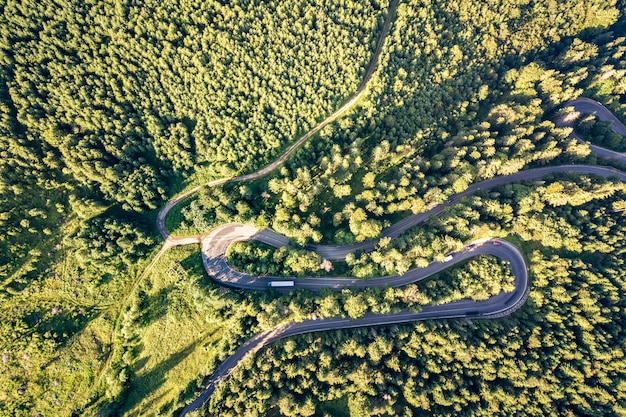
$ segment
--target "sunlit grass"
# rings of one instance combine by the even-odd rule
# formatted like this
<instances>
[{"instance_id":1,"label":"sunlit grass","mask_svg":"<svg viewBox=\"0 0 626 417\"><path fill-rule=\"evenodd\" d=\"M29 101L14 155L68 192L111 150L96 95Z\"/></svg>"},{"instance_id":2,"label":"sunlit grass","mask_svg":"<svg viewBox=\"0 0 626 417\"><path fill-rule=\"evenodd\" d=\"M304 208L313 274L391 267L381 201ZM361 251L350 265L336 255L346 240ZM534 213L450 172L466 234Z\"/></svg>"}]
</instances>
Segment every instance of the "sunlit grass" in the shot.
<instances>
[{"instance_id":1,"label":"sunlit grass","mask_svg":"<svg viewBox=\"0 0 626 417\"><path fill-rule=\"evenodd\" d=\"M152 416L170 414L184 404L180 401L180 393L188 389L195 390L198 382L206 375L208 366L215 355L213 347L220 340L224 327L221 323L207 321L206 312L199 308L190 291L191 287L200 285L196 281L202 279L202 271L196 246L170 249L158 262L153 270L141 286L140 291L144 291L147 302L137 320L135 354L132 364L127 387L127 396L121 407L119 415L136 416Z\"/></svg>"}]
</instances>

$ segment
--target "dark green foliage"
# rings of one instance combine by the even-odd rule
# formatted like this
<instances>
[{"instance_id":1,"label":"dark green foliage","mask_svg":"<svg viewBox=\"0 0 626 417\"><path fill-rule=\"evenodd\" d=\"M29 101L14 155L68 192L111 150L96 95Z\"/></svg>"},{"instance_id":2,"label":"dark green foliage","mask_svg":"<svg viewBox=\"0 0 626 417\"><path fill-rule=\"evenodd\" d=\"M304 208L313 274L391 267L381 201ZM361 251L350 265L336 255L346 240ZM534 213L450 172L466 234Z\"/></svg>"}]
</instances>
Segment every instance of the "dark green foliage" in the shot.
<instances>
[{"instance_id":1,"label":"dark green foliage","mask_svg":"<svg viewBox=\"0 0 626 417\"><path fill-rule=\"evenodd\" d=\"M386 6L355 3L341 5L271 2L222 4L216 1L187 4L155 2L113 5L96 1L64 2L10 2L3 8L1 54L4 95L16 120L52 162L80 183L131 210L154 208L167 195L166 185L193 173L198 166L209 162L211 175L223 176L241 170L249 171L274 158L277 152L298 133L304 131L332 110L357 87L371 53L369 42L377 37L376 24ZM363 18L352 19L355 13Z\"/></svg>"},{"instance_id":2,"label":"dark green foliage","mask_svg":"<svg viewBox=\"0 0 626 417\"><path fill-rule=\"evenodd\" d=\"M282 294L275 292L238 294L201 279L199 257L190 257L196 274L151 291L151 281L136 282L157 242L149 213L180 189L210 179L252 171L273 160L291 142L337 108L358 88L373 52L389 2L259 1L7 1L0 6L0 345L0 415L118 415L140 403L127 390L158 385L171 367L196 348L215 353L189 377L187 388L161 409L139 413L169 414L192 395L204 375L251 335L283 322L318 317L359 317L368 312L383 313L464 297L482 298L511 284L504 265L483 257L445 274L446 279L400 289ZM553 109L584 92L602 101L620 118L626 116L624 56L624 1L597 0L453 2L402 0L367 91L349 113L311 139L267 179L203 190L183 211L184 229L204 231L228 221L251 222L287 234L295 245L325 241L339 244L365 240L410 212L420 212L480 179L515 172L526 167L594 159L550 122ZM336 401L353 415L472 414L616 415L624 413L622 305L624 274L623 186L599 179L559 177L544 184L517 184L479 195L392 242L382 242L373 253L351 257L342 268L359 277L401 273L482 234L499 233L521 242L531 263L534 287L527 307L510 321L430 324L305 336L280 343L245 367L215 394L219 415L263 412L311 416L320 401ZM143 376L141 333L165 316L183 321L193 316L224 330L209 343L184 347ZM251 273L310 274L320 267L321 259L298 249L273 251L249 245L231 252ZM618 141L597 124L588 128L611 143Z\"/></svg>"},{"instance_id":3,"label":"dark green foliage","mask_svg":"<svg viewBox=\"0 0 626 417\"><path fill-rule=\"evenodd\" d=\"M182 228L194 226L202 232L218 222L243 221L269 226L302 245L308 242L348 243L366 239L387 225L413 212L423 212L427 206L444 201L448 195L463 191L470 183L498 175L507 175L528 167L579 161L588 156L587 146L576 143L548 120L562 103L581 94L584 90L608 103L620 115L619 93L623 90L625 41L614 27L603 33L586 33L584 39L565 37L561 43L552 43L554 28L536 29L552 19L554 10L542 9L531 15L510 10L518 27L534 28L522 31L533 34L526 40L536 46L526 48L518 32L505 31L501 43L489 58L476 59L483 47L461 24L443 35L431 34L441 47L415 48L406 37L427 24L418 16L420 8L410 9L401 4L398 21L413 32L399 31L389 35L397 38L388 58L380 58L385 70L371 84L375 111L368 107L360 108L340 121L338 129L321 131L319 140L308 143L268 179L245 184L246 192L242 192L242 184L230 184L205 190L183 213L186 219ZM463 59L452 66L456 73L438 81L451 64L445 49L463 48ZM447 20L460 19L459 12L440 12ZM244 202L245 212L235 209L235 202ZM609 9L597 16L611 17L615 13ZM465 23L480 29L479 21L470 20ZM569 16L579 26L579 15ZM391 120L403 129L390 127ZM438 97L439 104L433 108L433 100ZM514 45L521 50L511 52ZM542 50L540 40L547 46Z\"/></svg>"},{"instance_id":4,"label":"dark green foliage","mask_svg":"<svg viewBox=\"0 0 626 417\"><path fill-rule=\"evenodd\" d=\"M276 249L254 242L239 243L232 245L227 253L228 261L234 268L252 275L293 276L345 276L350 272L345 262L324 260L316 253L304 250L290 249L284 247Z\"/></svg>"},{"instance_id":5,"label":"dark green foliage","mask_svg":"<svg viewBox=\"0 0 626 417\"><path fill-rule=\"evenodd\" d=\"M331 112L356 89L369 62L387 4L366 2L337 5L323 2L199 2L141 2L58 1L9 1L0 6L0 265L3 334L2 351L21 356L26 349L31 359L27 366L12 360L1 381L7 396L0 398L0 413L68 415L105 398L114 402L100 411L114 414L116 401L126 385L128 358L108 358L107 352L119 352L126 342L123 336L106 333L125 329L112 321L156 242L145 211L156 208L186 182L250 171L272 160L294 137ZM51 316L46 325L33 326L32 317L59 304L64 312ZM59 372L55 364L67 355L77 362L75 368ZM70 341L73 348L58 348L55 341ZM27 378L30 385L23 394L16 392ZM59 385L49 388L54 373L59 373ZM117 364L105 375L97 374L110 363ZM104 341L91 343L93 331ZM27 323L24 331L11 330L22 323ZM219 313L214 320L223 320L226 313ZM100 314L87 316L91 308ZM105 381L109 388L98 391Z\"/></svg>"},{"instance_id":6,"label":"dark green foliage","mask_svg":"<svg viewBox=\"0 0 626 417\"><path fill-rule=\"evenodd\" d=\"M147 254L147 250L154 242L148 232L148 226L142 222L133 222L126 220L101 217L96 217L83 223L80 231L73 245L79 253L78 257L85 263L99 263L122 262L128 265L138 258Z\"/></svg>"},{"instance_id":7,"label":"dark green foliage","mask_svg":"<svg viewBox=\"0 0 626 417\"><path fill-rule=\"evenodd\" d=\"M584 138L588 138L593 144L617 151L622 152L626 152L626 137L615 133L610 128L610 123L599 121L592 117L588 117L579 122L576 127L576 131L581 134Z\"/></svg>"},{"instance_id":8,"label":"dark green foliage","mask_svg":"<svg viewBox=\"0 0 626 417\"><path fill-rule=\"evenodd\" d=\"M527 241L532 288L526 305L511 317L501 320L485 320L428 322L407 326L331 332L323 335L309 334L276 343L254 359L246 362L213 394L209 415L236 415L244 409L254 409L262 414L274 408L283 411L288 403L302 415L309 415L307 398L315 398L313 409L322 410L318 403L348 397L348 410L372 415L420 415L426 413L433 416L526 414L553 416L572 415L619 415L626 408L626 400L621 393L626 370L620 346L626 338L622 325L625 284L626 224L618 207L623 207L626 196L623 184L588 178L568 178L541 185L515 185L491 192L498 200L476 197L436 221L438 228L472 218L476 225L486 221L491 229L511 230ZM445 274L461 279L446 289L443 281L434 279L425 284L427 295L437 286L440 300L464 285L466 272L474 270L493 283L494 265L479 259ZM589 198L563 203L555 198L556 193L566 189ZM470 282L462 293L478 295ZM506 204L512 207L508 217L499 215ZM245 384L252 375L257 375L254 386ZM532 227L544 227L540 233L532 234ZM470 208L481 214L479 219L470 214Z\"/></svg>"}]
</instances>

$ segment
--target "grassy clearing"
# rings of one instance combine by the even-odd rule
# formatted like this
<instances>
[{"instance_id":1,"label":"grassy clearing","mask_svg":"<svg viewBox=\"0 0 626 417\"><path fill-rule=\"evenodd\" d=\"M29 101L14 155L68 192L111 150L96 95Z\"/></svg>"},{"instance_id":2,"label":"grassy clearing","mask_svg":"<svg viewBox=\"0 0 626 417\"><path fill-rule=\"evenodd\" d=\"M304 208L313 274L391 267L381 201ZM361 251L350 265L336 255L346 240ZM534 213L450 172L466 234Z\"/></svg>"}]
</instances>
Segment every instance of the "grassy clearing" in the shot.
<instances>
[{"instance_id":1,"label":"grassy clearing","mask_svg":"<svg viewBox=\"0 0 626 417\"><path fill-rule=\"evenodd\" d=\"M323 402L318 405L315 416L324 417L328 416L339 417L351 417L348 406L348 396L344 396L333 400Z\"/></svg>"},{"instance_id":2,"label":"grassy clearing","mask_svg":"<svg viewBox=\"0 0 626 417\"><path fill-rule=\"evenodd\" d=\"M139 289L144 302L135 327L136 341L128 386L128 394L119 411L119 415L136 416L152 416L170 414L182 405L180 398L181 392L194 388L207 372L208 365L215 355L214 346L220 340L225 324L208 320L205 306L210 300L209 292L202 293L206 283L202 270L197 248L193 247L174 248L163 255Z\"/></svg>"}]
</instances>

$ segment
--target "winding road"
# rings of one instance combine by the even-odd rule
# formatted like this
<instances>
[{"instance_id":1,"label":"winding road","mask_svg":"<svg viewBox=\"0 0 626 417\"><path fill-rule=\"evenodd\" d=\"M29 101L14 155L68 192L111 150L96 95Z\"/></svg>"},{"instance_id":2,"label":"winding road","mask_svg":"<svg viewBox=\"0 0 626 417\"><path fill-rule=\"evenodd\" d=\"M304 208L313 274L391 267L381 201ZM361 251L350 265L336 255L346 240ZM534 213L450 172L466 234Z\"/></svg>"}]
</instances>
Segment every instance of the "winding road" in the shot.
<instances>
[{"instance_id":1,"label":"winding road","mask_svg":"<svg viewBox=\"0 0 626 417\"><path fill-rule=\"evenodd\" d=\"M455 254L450 262L431 262L426 268L415 268L403 274L364 280L343 277L319 278L312 277L295 280L295 288L315 291L324 288L339 290L347 287L360 288L371 287L400 286L420 281L468 259L482 254L491 255L507 261L515 278L513 292L500 294L481 302L465 300L434 306L425 306L419 314L408 311L385 315L368 314L357 320L338 318L289 323L259 334L248 340L221 364L210 378L200 395L183 409L181 416L202 406L210 397L218 383L230 374L246 355L255 353L274 341L290 336L312 332L367 326L395 324L430 319L443 319L467 317L495 318L506 316L524 304L528 293L528 272L523 256L515 246L505 241L489 239L478 239ZM450 197L448 201L425 212L409 216L382 231L378 239L342 246L311 245L307 247L329 260L341 260L358 250L368 251L373 249L380 238L385 237L395 238L407 230L442 212L447 207L457 203L464 197L472 195L479 190L487 190L513 182L539 179L554 173L569 173L588 174L617 179L626 182L626 173L610 167L591 165L565 165L525 170L510 175L496 177L470 185L466 190ZM221 284L235 288L261 290L267 289L270 281L290 279L282 277L257 277L235 270L227 263L226 254L228 247L235 242L254 240L276 247L290 245L286 237L268 229L260 230L251 225L235 224L226 224L216 228L206 235L181 238L167 237L176 243L190 241L202 243L202 260L208 274ZM578 115L594 111L609 111L596 102L582 98L568 103L567 107L573 107ZM626 156L600 147L604 152L600 156L621 161ZM618 134L624 125L618 121L612 124ZM559 123L560 127L571 127L571 118L567 124ZM580 140L572 130L571 136Z\"/></svg>"},{"instance_id":2,"label":"winding road","mask_svg":"<svg viewBox=\"0 0 626 417\"><path fill-rule=\"evenodd\" d=\"M463 250L454 254L452 262L432 262L426 267L412 269L403 274L365 280L340 277L327 278L309 277L295 280L294 288L317 291L323 288L338 290L343 288L396 287L418 282L468 259L482 254L495 256L508 262L514 278L514 291L510 293L501 293L481 302L465 300L434 306L425 306L419 314L404 310L396 314L380 315L368 314L357 320L338 318L290 323L256 335L240 347L219 366L210 378L200 395L183 409L181 416L202 406L210 397L218 383L227 377L248 354L253 354L275 341L289 336L312 332L368 326L396 324L429 319L443 319L469 317L496 318L508 315L523 305L528 294L528 270L523 256L515 246L506 241L490 239L480 239L469 243ZM228 247L235 242L254 240L276 247L288 245L288 238L267 229L260 231L253 226L240 224L227 224L218 227L202 238L202 259L208 274L223 285L243 289L266 290L270 281L291 279L283 277L257 277L235 270L227 263L226 254ZM589 174L626 181L626 173L609 167L586 165L566 165L528 170L475 183L463 192L452 196L447 203L439 205L429 211L408 217L381 232L381 237L396 237L408 229L415 226L479 190L486 190L502 185L518 181L539 179L553 173L571 173ZM370 240L353 245L339 246L311 246L310 248L330 259L338 260L357 250L373 250L377 240Z\"/></svg>"},{"instance_id":3,"label":"winding road","mask_svg":"<svg viewBox=\"0 0 626 417\"><path fill-rule=\"evenodd\" d=\"M227 263L226 254L228 247L235 242L255 240L277 248L290 245L286 237L268 229L260 230L251 225L235 224L226 224L217 227L208 234L201 237L202 249L202 259L207 273L215 280L223 285L242 289L261 290L267 289L269 282L280 280L295 280L295 289L319 290L323 288L340 289L346 287L360 288L373 287L396 287L415 282L432 275L454 264L450 262L442 263L434 262L423 268L412 269L401 275L388 276L366 280L340 277L326 278L312 277L299 279L269 276L257 277L235 270ZM308 249L316 252L327 260L344 260L348 254L360 251L370 251L374 249L379 239L385 237L396 238L407 230L424 222L433 216L438 215L448 207L457 203L464 197L472 195L479 190L489 190L495 187L515 182L541 179L550 174L566 173L590 174L608 178L613 177L626 182L626 173L610 167L589 165L565 165L526 170L509 175L496 177L470 185L466 190L450 197L447 202L422 213L411 215L383 230L377 239L342 246L308 245ZM479 249L485 246L483 240L469 243L479 247L470 252L466 250L460 253L482 254ZM503 256L502 251L495 251L492 255L509 260ZM460 261L469 257L455 255L453 259ZM501 246L513 251L513 246Z\"/></svg>"},{"instance_id":4,"label":"winding road","mask_svg":"<svg viewBox=\"0 0 626 417\"><path fill-rule=\"evenodd\" d=\"M355 320L341 317L337 318L289 323L259 334L250 339L240 347L220 365L209 379L204 389L197 398L184 408L180 415L184 416L189 412L200 408L210 397L218 383L227 377L248 354L254 354L266 346L282 338L305 333L367 326L396 324L431 319L443 319L478 316L483 317L498 317L508 314L523 304L528 294L528 272L523 256L516 247L505 241L497 241L500 245L494 245L492 239L481 239L473 242L473 249L458 252L450 262L443 263L433 262L426 267L413 269L402 275L372 279L367 281L348 278L307 278L296 281L296 288L305 288L316 290L323 288L341 289L346 286L358 287L385 286L398 286L423 280L451 266L481 254L492 255L507 261L515 278L515 290L510 293L501 293L482 302L465 300L434 306L425 306L418 314L407 310L396 313L383 315L367 314L362 318ZM203 245L203 259L208 270L215 267L218 275L233 273L240 277L247 275L231 269L222 258L218 264L207 266L205 252L207 246ZM218 229L226 232L226 236L239 235L242 227L244 233L253 231L242 225L225 225ZM266 284L258 282L248 285L244 284L236 285L232 281L231 285L243 288L267 288ZM219 246L224 247L221 239ZM258 234L250 237L256 238Z\"/></svg>"},{"instance_id":5,"label":"winding road","mask_svg":"<svg viewBox=\"0 0 626 417\"><path fill-rule=\"evenodd\" d=\"M626 126L606 108L600 103L594 100L585 97L581 97L574 100L569 101L564 104L564 107L570 107L574 110L554 123L559 127L568 127L573 128L576 120L583 114L594 114L599 120L610 123L611 129L616 133L626 136ZM589 148L599 157L616 160L626 164L626 154L621 153L591 144L588 144ZM586 142L573 130L570 136L582 143Z\"/></svg>"},{"instance_id":6,"label":"winding road","mask_svg":"<svg viewBox=\"0 0 626 417\"><path fill-rule=\"evenodd\" d=\"M270 173L279 166L303 143L314 135L326 126L334 121L355 105L366 90L367 85L377 66L378 58L382 50L382 47L397 8L399 0L393 0L389 6L388 13L385 20L372 58L365 75L360 85L354 94L341 107L319 123L308 132L297 140L282 154L273 162L261 169L255 172L230 178L218 179L186 191L170 201L163 207L159 210L156 222L159 232L166 241L171 240L171 237L167 231L165 225L166 218L170 210L186 198L194 194L203 187L212 187L226 183L248 181L262 177ZM187 243L182 243L181 238L173 238L176 240L171 242L171 246L189 244Z\"/></svg>"},{"instance_id":7,"label":"winding road","mask_svg":"<svg viewBox=\"0 0 626 417\"><path fill-rule=\"evenodd\" d=\"M365 280L343 277L294 279L294 288L316 291L326 287L331 289L400 286L420 281L468 259L482 254L495 256L508 262L515 279L513 292L500 294L481 302L465 300L434 306L426 306L418 313L405 310L397 313L382 315L367 314L358 320L336 318L285 324L254 336L242 345L217 368L198 397L182 409L181 416L199 408L209 399L217 384L228 376L247 354L255 353L274 341L290 336L312 332L368 326L396 324L424 320L469 317L496 318L509 314L525 303L528 293L528 270L523 256L515 246L505 241L490 239L479 239L469 244L462 250L455 253L449 262L431 262L427 267L411 269L404 274ZM249 275L233 269L227 262L226 255L229 246L235 242L254 240L276 247L290 245L286 237L268 229L259 230L253 226L240 224L221 225L205 235L178 237L171 236L165 226L168 213L179 203L204 187L212 187L231 182L241 182L263 177L278 167L304 142L353 107L364 92L373 73L399 1L393 0L390 6L370 64L361 84L353 96L341 107L288 147L286 151L272 163L254 173L215 180L187 191L167 203L157 214L156 225L165 242L160 251L143 273L142 278L164 251L174 246L201 244L202 260L208 274L221 284L241 289L264 290L268 288L268 282L290 278L268 276L258 277ZM466 190L450 197L448 201L425 212L409 216L382 231L377 239L342 246L322 245L308 245L307 249L317 252L326 260L343 260L350 253L373 250L381 237L396 238L409 229L440 213L448 207L457 203L464 197L472 195L479 190L486 190L513 182L539 179L553 173L569 172L615 178L626 182L626 173L610 167L590 165L565 165L532 169L505 176L496 177L470 185ZM612 130L626 136L626 127L608 110L598 102L585 98L579 98L564 104L574 110L554 123L559 127L572 128L576 119L585 113L595 113L600 120L610 121ZM590 144L590 149L600 157L626 163L626 155ZM584 142L572 129L571 136L579 141Z\"/></svg>"}]
</instances>

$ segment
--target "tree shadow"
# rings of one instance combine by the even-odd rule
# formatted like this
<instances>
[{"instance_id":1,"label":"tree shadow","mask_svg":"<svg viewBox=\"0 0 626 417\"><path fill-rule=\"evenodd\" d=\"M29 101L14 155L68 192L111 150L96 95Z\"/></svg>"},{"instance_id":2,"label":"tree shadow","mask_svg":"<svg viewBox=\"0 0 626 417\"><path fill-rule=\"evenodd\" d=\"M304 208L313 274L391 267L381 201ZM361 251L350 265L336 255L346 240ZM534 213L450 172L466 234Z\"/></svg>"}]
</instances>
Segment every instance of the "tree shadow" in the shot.
<instances>
[{"instance_id":1,"label":"tree shadow","mask_svg":"<svg viewBox=\"0 0 626 417\"><path fill-rule=\"evenodd\" d=\"M133 378L128 390L129 394L122 406L123 410L131 410L137 406L143 398L148 396L165 383L167 373L179 364L193 352L199 344L200 340L188 344L188 345L156 365L150 370L137 378ZM175 405L172 400L160 408L160 412L166 413ZM137 362L136 370L144 368L149 360L149 356ZM126 415L137 416L143 415L143 410L137 410ZM166 395L171 389L151 400L154 402Z\"/></svg>"},{"instance_id":2,"label":"tree shadow","mask_svg":"<svg viewBox=\"0 0 626 417\"><path fill-rule=\"evenodd\" d=\"M168 300L168 296L174 285L170 285L160 289L157 293L153 295L140 291L139 296L140 300L139 307L140 314L136 322L141 327L146 327L163 317L167 312Z\"/></svg>"},{"instance_id":3,"label":"tree shadow","mask_svg":"<svg viewBox=\"0 0 626 417\"><path fill-rule=\"evenodd\" d=\"M80 307L72 306L67 303L60 303L57 305L46 306L46 308L40 307L30 311L23 316L24 321L40 335L51 334L57 344L55 348L59 349L65 347L79 334L87 327L90 322L101 316L102 312L93 307Z\"/></svg>"}]
</instances>

